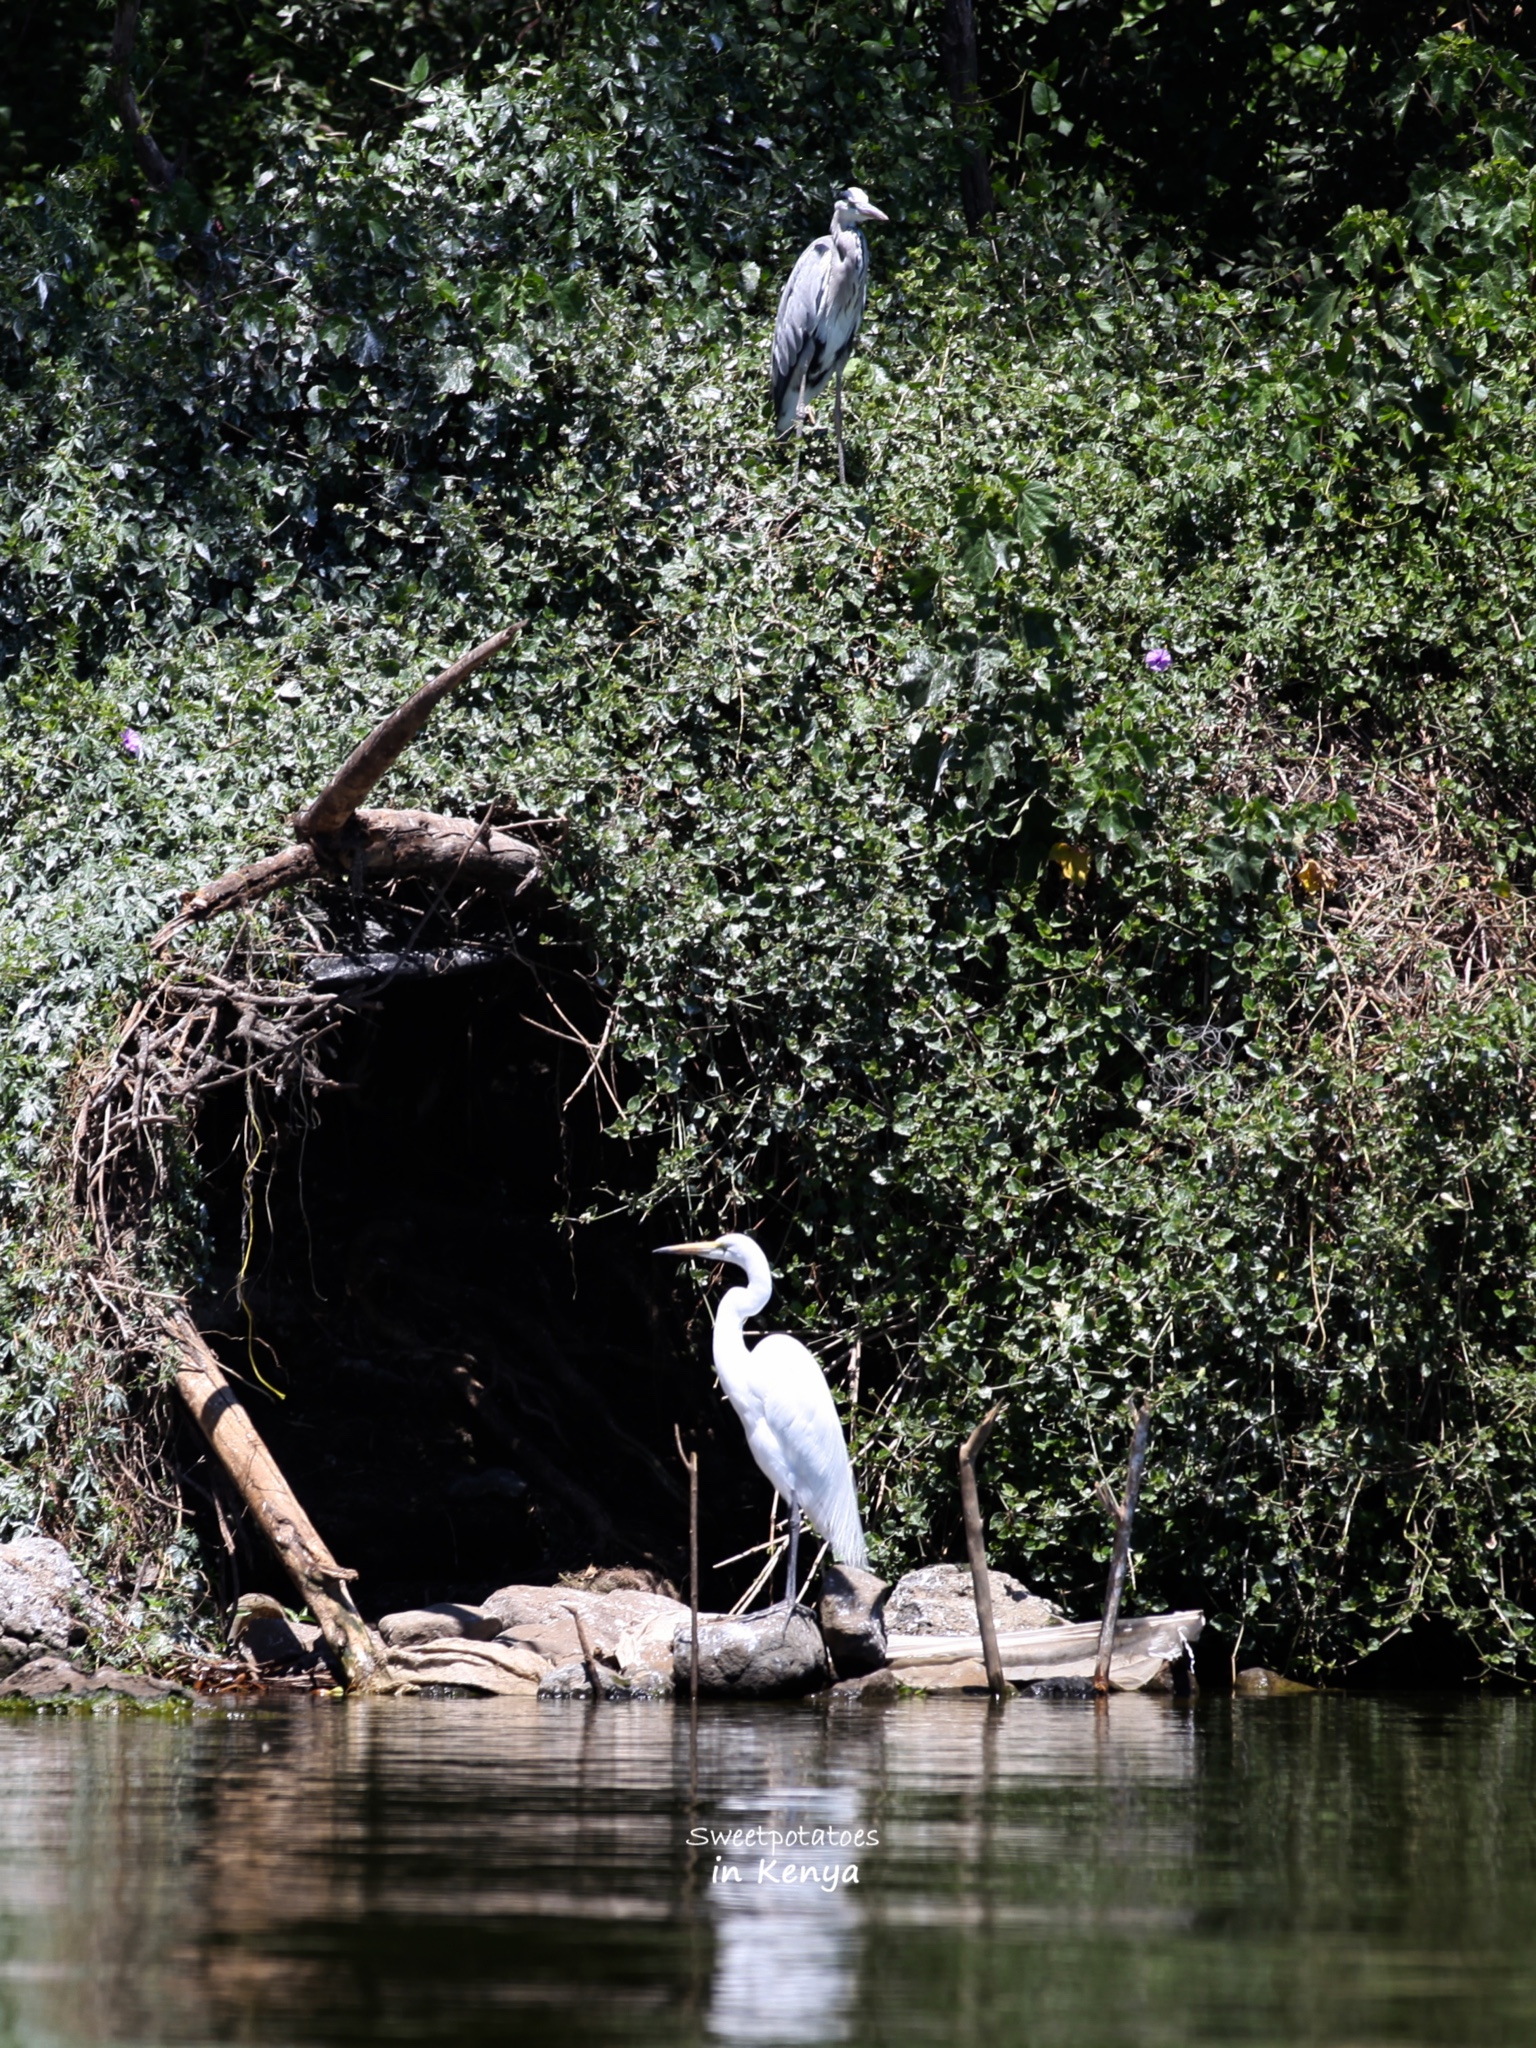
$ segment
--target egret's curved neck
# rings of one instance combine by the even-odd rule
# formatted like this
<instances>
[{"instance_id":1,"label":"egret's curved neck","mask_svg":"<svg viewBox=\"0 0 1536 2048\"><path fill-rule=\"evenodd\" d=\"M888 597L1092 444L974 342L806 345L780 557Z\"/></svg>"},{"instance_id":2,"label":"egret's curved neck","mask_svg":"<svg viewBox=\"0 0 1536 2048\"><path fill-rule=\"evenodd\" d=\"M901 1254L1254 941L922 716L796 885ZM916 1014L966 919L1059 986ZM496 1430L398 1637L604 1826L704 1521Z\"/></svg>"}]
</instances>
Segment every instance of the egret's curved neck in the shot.
<instances>
[{"instance_id":1,"label":"egret's curved neck","mask_svg":"<svg viewBox=\"0 0 1536 2048\"><path fill-rule=\"evenodd\" d=\"M744 1326L749 1318L758 1314L766 1307L772 1293L772 1278L766 1258L753 1246L750 1256L742 1261L747 1284L733 1287L724 1294L716 1311L713 1333L713 1350L716 1367L724 1373L746 1358Z\"/></svg>"}]
</instances>

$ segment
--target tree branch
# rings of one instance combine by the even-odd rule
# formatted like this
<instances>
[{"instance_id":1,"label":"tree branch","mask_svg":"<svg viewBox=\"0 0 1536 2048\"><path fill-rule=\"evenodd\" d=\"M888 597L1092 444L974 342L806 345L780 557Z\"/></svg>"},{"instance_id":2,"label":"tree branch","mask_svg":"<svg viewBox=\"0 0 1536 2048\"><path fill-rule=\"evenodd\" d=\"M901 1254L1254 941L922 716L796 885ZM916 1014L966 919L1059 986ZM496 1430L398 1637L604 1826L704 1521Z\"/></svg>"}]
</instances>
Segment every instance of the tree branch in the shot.
<instances>
[{"instance_id":1,"label":"tree branch","mask_svg":"<svg viewBox=\"0 0 1536 2048\"><path fill-rule=\"evenodd\" d=\"M520 624L501 631L455 662L378 723L353 752L330 783L294 821L294 830L301 839L312 840L340 831L426 721L435 704L509 645L521 631Z\"/></svg>"}]
</instances>

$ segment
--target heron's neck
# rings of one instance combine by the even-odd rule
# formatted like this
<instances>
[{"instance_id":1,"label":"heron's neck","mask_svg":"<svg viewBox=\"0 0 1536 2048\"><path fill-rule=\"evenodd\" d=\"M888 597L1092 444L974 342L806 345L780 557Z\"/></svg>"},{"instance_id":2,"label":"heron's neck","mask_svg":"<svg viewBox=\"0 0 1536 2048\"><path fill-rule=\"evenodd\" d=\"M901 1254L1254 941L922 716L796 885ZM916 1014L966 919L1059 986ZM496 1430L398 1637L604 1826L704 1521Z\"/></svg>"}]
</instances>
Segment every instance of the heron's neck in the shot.
<instances>
[{"instance_id":1,"label":"heron's neck","mask_svg":"<svg viewBox=\"0 0 1536 2048\"><path fill-rule=\"evenodd\" d=\"M765 1259L758 1270L748 1270L746 1284L733 1287L722 1296L716 1311L713 1334L713 1352L717 1369L727 1374L731 1366L743 1360L746 1354L744 1327L749 1318L758 1314L766 1307L772 1293L771 1275Z\"/></svg>"}]
</instances>

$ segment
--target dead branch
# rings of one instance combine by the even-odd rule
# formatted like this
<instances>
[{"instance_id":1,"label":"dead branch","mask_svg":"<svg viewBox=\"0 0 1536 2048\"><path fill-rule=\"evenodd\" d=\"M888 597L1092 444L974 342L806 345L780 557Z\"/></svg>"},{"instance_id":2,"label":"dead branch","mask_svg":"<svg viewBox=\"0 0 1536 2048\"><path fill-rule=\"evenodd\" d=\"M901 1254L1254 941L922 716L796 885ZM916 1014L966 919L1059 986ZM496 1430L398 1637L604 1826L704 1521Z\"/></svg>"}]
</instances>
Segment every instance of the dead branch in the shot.
<instances>
[{"instance_id":1,"label":"dead branch","mask_svg":"<svg viewBox=\"0 0 1536 2048\"><path fill-rule=\"evenodd\" d=\"M170 193L176 181L176 172L144 122L131 78L131 67L140 9L139 0L119 0L107 63L112 94L125 132L139 166L153 187L162 193Z\"/></svg>"},{"instance_id":2,"label":"dead branch","mask_svg":"<svg viewBox=\"0 0 1536 2048\"><path fill-rule=\"evenodd\" d=\"M322 842L302 843L232 871L186 894L180 912L150 942L156 949L183 927L257 901L281 886L330 878L354 880L407 876L458 877L468 886L511 898L536 882L543 864L538 849L499 830L420 811L368 810L355 812L344 828Z\"/></svg>"},{"instance_id":3,"label":"dead branch","mask_svg":"<svg viewBox=\"0 0 1536 2048\"><path fill-rule=\"evenodd\" d=\"M1008 1690L997 1641L976 1476L976 1463L997 1425L1004 1404L993 1405L961 1448L959 1458L961 1498L974 1595L989 1689L994 1700L1001 1701Z\"/></svg>"},{"instance_id":4,"label":"dead branch","mask_svg":"<svg viewBox=\"0 0 1536 2048\"><path fill-rule=\"evenodd\" d=\"M294 821L295 833L303 840L323 839L340 831L425 722L435 704L509 645L522 630L520 625L505 628L448 667L384 719L363 739L331 782Z\"/></svg>"},{"instance_id":5,"label":"dead branch","mask_svg":"<svg viewBox=\"0 0 1536 2048\"><path fill-rule=\"evenodd\" d=\"M1142 1482L1148 1445L1151 1411L1149 1403L1142 1397L1135 1408L1125 1496L1123 1502L1111 1503L1117 1523L1093 1680L1096 1695L1107 1696L1116 1625L1131 1554L1132 1524Z\"/></svg>"},{"instance_id":6,"label":"dead branch","mask_svg":"<svg viewBox=\"0 0 1536 2048\"><path fill-rule=\"evenodd\" d=\"M690 1456L684 1449L679 1426L674 1423L674 1434L680 1459L689 1475L689 1530L691 1631L690 1654L690 1703L692 1710L697 1708L699 1680L699 1603L698 1454L696 1449Z\"/></svg>"}]
</instances>

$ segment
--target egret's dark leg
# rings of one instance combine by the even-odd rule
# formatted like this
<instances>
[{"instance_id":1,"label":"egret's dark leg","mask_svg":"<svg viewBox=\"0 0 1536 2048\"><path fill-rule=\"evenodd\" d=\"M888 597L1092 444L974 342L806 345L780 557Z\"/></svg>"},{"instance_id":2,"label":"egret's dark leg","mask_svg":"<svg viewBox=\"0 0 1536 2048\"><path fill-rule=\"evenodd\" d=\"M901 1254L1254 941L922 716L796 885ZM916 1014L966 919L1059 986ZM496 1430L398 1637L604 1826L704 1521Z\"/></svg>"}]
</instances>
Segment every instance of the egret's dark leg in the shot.
<instances>
[{"instance_id":1,"label":"egret's dark leg","mask_svg":"<svg viewBox=\"0 0 1536 2048\"><path fill-rule=\"evenodd\" d=\"M798 1588L797 1570L801 1515L798 1500L792 1499L790 1504L789 1527L788 1574L786 1604L792 1608L795 1604Z\"/></svg>"},{"instance_id":2,"label":"egret's dark leg","mask_svg":"<svg viewBox=\"0 0 1536 2048\"><path fill-rule=\"evenodd\" d=\"M840 484L846 486L843 432L843 422L841 398L842 372L840 367L836 374L834 413L838 458Z\"/></svg>"}]
</instances>

